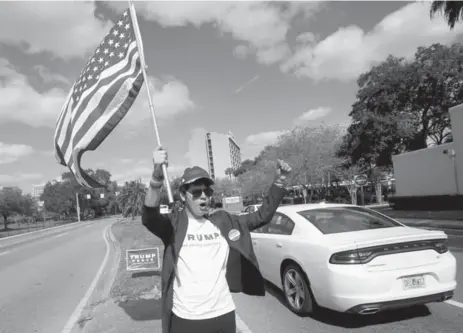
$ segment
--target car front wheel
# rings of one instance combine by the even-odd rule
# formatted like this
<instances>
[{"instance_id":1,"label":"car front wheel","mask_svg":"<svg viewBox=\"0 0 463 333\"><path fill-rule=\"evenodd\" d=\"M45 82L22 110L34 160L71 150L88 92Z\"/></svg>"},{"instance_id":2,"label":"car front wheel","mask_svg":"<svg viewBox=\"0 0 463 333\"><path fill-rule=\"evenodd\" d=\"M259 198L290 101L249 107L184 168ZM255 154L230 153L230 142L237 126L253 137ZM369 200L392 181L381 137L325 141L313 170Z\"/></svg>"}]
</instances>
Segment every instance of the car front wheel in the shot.
<instances>
[{"instance_id":1,"label":"car front wheel","mask_svg":"<svg viewBox=\"0 0 463 333\"><path fill-rule=\"evenodd\" d=\"M286 301L291 311L300 315L313 313L315 307L315 303L307 280L303 272L298 266L291 264L286 267L283 274L283 289Z\"/></svg>"}]
</instances>

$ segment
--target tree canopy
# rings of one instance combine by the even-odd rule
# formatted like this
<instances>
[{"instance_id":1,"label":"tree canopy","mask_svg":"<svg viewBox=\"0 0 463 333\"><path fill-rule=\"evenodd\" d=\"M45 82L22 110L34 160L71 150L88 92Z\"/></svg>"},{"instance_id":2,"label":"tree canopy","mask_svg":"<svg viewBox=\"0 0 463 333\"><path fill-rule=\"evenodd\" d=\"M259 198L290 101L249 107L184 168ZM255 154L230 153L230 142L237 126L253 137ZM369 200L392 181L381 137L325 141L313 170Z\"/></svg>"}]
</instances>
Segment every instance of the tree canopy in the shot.
<instances>
[{"instance_id":1,"label":"tree canopy","mask_svg":"<svg viewBox=\"0 0 463 333\"><path fill-rule=\"evenodd\" d=\"M0 213L3 218L4 229L7 229L8 223L8 218L16 214L22 214L28 216L34 216L37 212L37 207L35 201L29 194L23 195L22 191L18 188L14 187L5 187L0 190Z\"/></svg>"},{"instance_id":2,"label":"tree canopy","mask_svg":"<svg viewBox=\"0 0 463 333\"><path fill-rule=\"evenodd\" d=\"M349 114L351 121L337 155L347 160L349 165L363 165L388 167L392 165L391 155L424 148L430 144L441 144L452 139L448 109L463 102L462 88L463 82L462 62L463 46L458 43L449 47L438 44L434 44L429 47L419 47L412 61L390 56L383 62L360 76L357 82L359 87L355 101Z\"/></svg>"},{"instance_id":3,"label":"tree canopy","mask_svg":"<svg viewBox=\"0 0 463 333\"><path fill-rule=\"evenodd\" d=\"M78 184L73 174L69 171L62 174L62 181L51 181L47 183L41 196L41 200L44 201L44 208L48 211L58 213L67 216L76 214L76 194L78 195L82 216L99 216L103 215L107 212L113 212L119 211L116 196L116 192L118 192L118 187L117 182L111 180L111 174L107 170L101 169L94 170L89 169L85 171L91 176L98 180L104 186L103 188L93 189L84 188Z\"/></svg>"}]
</instances>

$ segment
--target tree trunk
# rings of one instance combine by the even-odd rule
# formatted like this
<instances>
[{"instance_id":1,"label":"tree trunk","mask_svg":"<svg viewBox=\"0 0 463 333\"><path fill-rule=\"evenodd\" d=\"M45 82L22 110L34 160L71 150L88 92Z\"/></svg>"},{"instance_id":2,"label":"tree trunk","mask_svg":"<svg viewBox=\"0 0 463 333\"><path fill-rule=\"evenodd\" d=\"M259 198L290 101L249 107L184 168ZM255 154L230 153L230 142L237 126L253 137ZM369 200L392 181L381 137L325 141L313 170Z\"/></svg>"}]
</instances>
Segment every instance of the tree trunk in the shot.
<instances>
[{"instance_id":1,"label":"tree trunk","mask_svg":"<svg viewBox=\"0 0 463 333\"><path fill-rule=\"evenodd\" d=\"M379 204L383 203L382 202L382 187L381 182L377 182L375 187L376 193L376 202Z\"/></svg>"},{"instance_id":2,"label":"tree trunk","mask_svg":"<svg viewBox=\"0 0 463 333\"><path fill-rule=\"evenodd\" d=\"M7 230L8 228L7 224L8 224L7 218L9 217L7 215L3 215L4 221L4 230Z\"/></svg>"}]
</instances>

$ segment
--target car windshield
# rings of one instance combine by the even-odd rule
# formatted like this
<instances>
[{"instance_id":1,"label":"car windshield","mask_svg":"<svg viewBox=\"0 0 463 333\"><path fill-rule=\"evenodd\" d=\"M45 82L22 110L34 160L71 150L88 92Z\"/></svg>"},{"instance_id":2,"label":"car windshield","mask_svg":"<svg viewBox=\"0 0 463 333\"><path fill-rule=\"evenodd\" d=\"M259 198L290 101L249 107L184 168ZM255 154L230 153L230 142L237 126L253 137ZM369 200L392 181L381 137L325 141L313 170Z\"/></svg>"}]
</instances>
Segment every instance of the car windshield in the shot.
<instances>
[{"instance_id":1,"label":"car windshield","mask_svg":"<svg viewBox=\"0 0 463 333\"><path fill-rule=\"evenodd\" d=\"M381 215L371 210L360 207L330 207L328 208L314 209L297 212L297 213L305 218L324 234L331 234L367 230L394 227L403 226L392 219Z\"/></svg>"}]
</instances>

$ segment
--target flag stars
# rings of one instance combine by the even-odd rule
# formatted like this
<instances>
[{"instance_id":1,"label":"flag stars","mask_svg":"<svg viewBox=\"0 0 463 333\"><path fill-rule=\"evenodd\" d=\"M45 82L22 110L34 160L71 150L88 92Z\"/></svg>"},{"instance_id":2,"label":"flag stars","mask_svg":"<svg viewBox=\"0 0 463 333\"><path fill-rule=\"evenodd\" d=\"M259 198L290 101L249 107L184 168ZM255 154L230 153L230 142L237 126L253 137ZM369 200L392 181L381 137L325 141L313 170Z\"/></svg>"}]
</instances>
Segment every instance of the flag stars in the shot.
<instances>
[{"instance_id":1,"label":"flag stars","mask_svg":"<svg viewBox=\"0 0 463 333\"><path fill-rule=\"evenodd\" d=\"M114 30L113 33L113 35L117 37L119 35L119 31L118 30Z\"/></svg>"},{"instance_id":2,"label":"flag stars","mask_svg":"<svg viewBox=\"0 0 463 333\"><path fill-rule=\"evenodd\" d=\"M126 24L125 27L126 30L129 30L130 26L130 24Z\"/></svg>"},{"instance_id":3,"label":"flag stars","mask_svg":"<svg viewBox=\"0 0 463 333\"><path fill-rule=\"evenodd\" d=\"M118 42L117 41L114 45L116 48L120 46L120 43Z\"/></svg>"},{"instance_id":4,"label":"flag stars","mask_svg":"<svg viewBox=\"0 0 463 333\"><path fill-rule=\"evenodd\" d=\"M118 56L120 57L118 58L123 58L124 56L124 55L121 51Z\"/></svg>"},{"instance_id":5,"label":"flag stars","mask_svg":"<svg viewBox=\"0 0 463 333\"><path fill-rule=\"evenodd\" d=\"M123 21L121 20L120 19L117 23L117 24L120 28L123 24Z\"/></svg>"},{"instance_id":6,"label":"flag stars","mask_svg":"<svg viewBox=\"0 0 463 333\"><path fill-rule=\"evenodd\" d=\"M114 42L111 38L108 42L108 43L111 47L114 43Z\"/></svg>"},{"instance_id":7,"label":"flag stars","mask_svg":"<svg viewBox=\"0 0 463 333\"><path fill-rule=\"evenodd\" d=\"M100 63L101 63L105 60L103 58L99 58L98 61Z\"/></svg>"},{"instance_id":8,"label":"flag stars","mask_svg":"<svg viewBox=\"0 0 463 333\"><path fill-rule=\"evenodd\" d=\"M118 36L122 39L125 38L125 35L126 34L122 33Z\"/></svg>"},{"instance_id":9,"label":"flag stars","mask_svg":"<svg viewBox=\"0 0 463 333\"><path fill-rule=\"evenodd\" d=\"M106 54L110 53L109 52L109 49L104 49L103 53Z\"/></svg>"}]
</instances>

